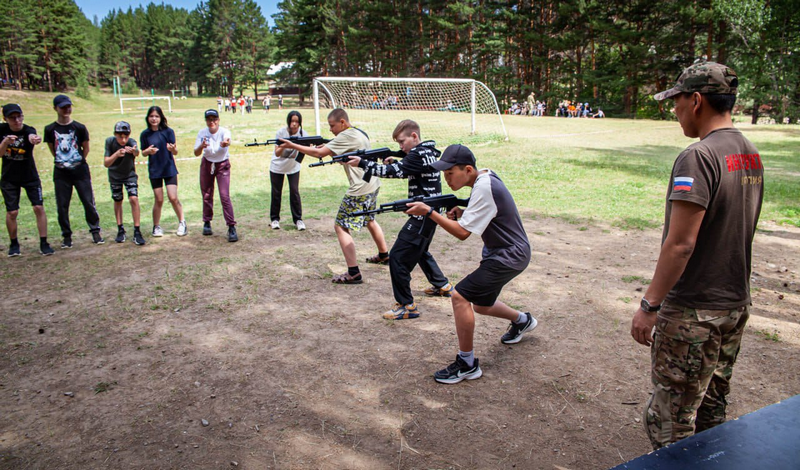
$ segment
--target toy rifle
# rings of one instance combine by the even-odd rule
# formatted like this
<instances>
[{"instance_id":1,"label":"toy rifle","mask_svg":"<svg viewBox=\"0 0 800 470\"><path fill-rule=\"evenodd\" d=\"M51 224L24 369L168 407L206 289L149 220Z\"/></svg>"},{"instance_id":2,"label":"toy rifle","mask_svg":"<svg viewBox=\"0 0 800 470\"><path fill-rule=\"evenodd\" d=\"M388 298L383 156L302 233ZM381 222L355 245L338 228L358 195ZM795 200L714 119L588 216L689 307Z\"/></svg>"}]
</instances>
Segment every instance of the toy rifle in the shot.
<instances>
[{"instance_id":1,"label":"toy rifle","mask_svg":"<svg viewBox=\"0 0 800 470\"><path fill-rule=\"evenodd\" d=\"M351 157L358 157L364 160L375 161L379 159L385 159L390 157L397 158L403 158L406 154L400 150L396 151L393 151L385 147L383 148L364 150L365 149L345 153L335 156L330 160L310 164L309 167L315 167L333 164L336 163L345 163L349 161ZM372 176L372 172L366 171L363 177L363 181L370 181Z\"/></svg>"},{"instance_id":2,"label":"toy rifle","mask_svg":"<svg viewBox=\"0 0 800 470\"><path fill-rule=\"evenodd\" d=\"M322 145L330 142L330 139L326 139L320 136L290 136L290 137L282 139L270 139L264 142L259 142L255 139L254 142L245 144L245 147L258 146L281 145L281 140L285 140L300 145ZM297 163L301 163L306 155L300 152L296 158Z\"/></svg>"},{"instance_id":3,"label":"toy rifle","mask_svg":"<svg viewBox=\"0 0 800 470\"><path fill-rule=\"evenodd\" d=\"M443 208L450 209L456 206L466 207L469 202L469 198L465 199L459 199L453 194L445 194L447 195L431 196L427 197L421 196L415 196L408 199L404 199L382 204L377 209L355 212L350 216L354 217L376 214L387 212L404 212L409 209L408 203L421 202L436 210ZM425 224L426 218L420 228L419 233L421 234Z\"/></svg>"}]
</instances>

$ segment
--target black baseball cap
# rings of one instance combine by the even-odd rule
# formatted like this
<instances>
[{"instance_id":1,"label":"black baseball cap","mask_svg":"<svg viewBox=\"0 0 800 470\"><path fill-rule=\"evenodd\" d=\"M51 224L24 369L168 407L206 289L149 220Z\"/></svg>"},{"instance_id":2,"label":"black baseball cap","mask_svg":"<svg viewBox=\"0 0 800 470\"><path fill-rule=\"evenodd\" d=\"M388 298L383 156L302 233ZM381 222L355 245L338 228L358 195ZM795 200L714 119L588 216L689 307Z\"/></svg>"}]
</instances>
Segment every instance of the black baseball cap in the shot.
<instances>
[{"instance_id":1,"label":"black baseball cap","mask_svg":"<svg viewBox=\"0 0 800 470\"><path fill-rule=\"evenodd\" d=\"M205 118L214 117L220 118L217 110L211 109L209 109L204 112L204 114Z\"/></svg>"},{"instance_id":2,"label":"black baseball cap","mask_svg":"<svg viewBox=\"0 0 800 470\"><path fill-rule=\"evenodd\" d=\"M18 113L22 114L22 110L19 104L14 103L10 103L3 106L2 111L4 117L8 117L10 115L14 113Z\"/></svg>"},{"instance_id":3,"label":"black baseball cap","mask_svg":"<svg viewBox=\"0 0 800 470\"><path fill-rule=\"evenodd\" d=\"M476 166L476 161L474 155L470 149L464 145L456 144L447 147L439 160L431 164L430 166L439 171L444 171L449 169L456 165L470 165L474 167Z\"/></svg>"},{"instance_id":4,"label":"black baseball cap","mask_svg":"<svg viewBox=\"0 0 800 470\"><path fill-rule=\"evenodd\" d=\"M114 131L116 133L123 133L130 134L131 132L131 127L129 123L125 121L120 121L115 124Z\"/></svg>"},{"instance_id":5,"label":"black baseball cap","mask_svg":"<svg viewBox=\"0 0 800 470\"><path fill-rule=\"evenodd\" d=\"M73 104L69 97L65 95L61 94L55 97L53 101L53 104L55 107L62 108L66 106L71 105Z\"/></svg>"}]
</instances>

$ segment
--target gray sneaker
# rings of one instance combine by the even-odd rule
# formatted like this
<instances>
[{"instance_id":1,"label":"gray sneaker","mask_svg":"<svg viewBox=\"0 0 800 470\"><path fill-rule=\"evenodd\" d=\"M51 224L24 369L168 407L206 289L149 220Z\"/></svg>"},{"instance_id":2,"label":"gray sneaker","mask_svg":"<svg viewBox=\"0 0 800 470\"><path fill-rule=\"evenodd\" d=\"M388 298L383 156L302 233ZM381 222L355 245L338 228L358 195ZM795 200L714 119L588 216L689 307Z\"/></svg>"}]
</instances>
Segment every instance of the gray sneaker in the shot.
<instances>
[{"instance_id":1,"label":"gray sneaker","mask_svg":"<svg viewBox=\"0 0 800 470\"><path fill-rule=\"evenodd\" d=\"M155 237L163 237L164 233L163 230L160 225L155 225L153 228L152 232L152 236Z\"/></svg>"},{"instance_id":2,"label":"gray sneaker","mask_svg":"<svg viewBox=\"0 0 800 470\"><path fill-rule=\"evenodd\" d=\"M303 221L304 220L297 220L295 224L298 231L302 231L306 230L306 227Z\"/></svg>"},{"instance_id":3,"label":"gray sneaker","mask_svg":"<svg viewBox=\"0 0 800 470\"><path fill-rule=\"evenodd\" d=\"M188 232L185 220L180 222L176 233L178 237L179 236L183 236L187 235L187 231Z\"/></svg>"}]
</instances>

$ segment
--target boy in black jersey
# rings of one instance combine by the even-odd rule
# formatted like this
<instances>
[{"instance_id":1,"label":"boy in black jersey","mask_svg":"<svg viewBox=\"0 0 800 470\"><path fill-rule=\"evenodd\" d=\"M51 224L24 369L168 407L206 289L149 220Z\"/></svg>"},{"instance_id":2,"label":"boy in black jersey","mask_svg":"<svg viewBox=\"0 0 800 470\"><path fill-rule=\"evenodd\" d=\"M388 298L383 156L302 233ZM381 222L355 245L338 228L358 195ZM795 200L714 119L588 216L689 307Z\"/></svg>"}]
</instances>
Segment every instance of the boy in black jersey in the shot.
<instances>
[{"instance_id":1,"label":"boy in black jersey","mask_svg":"<svg viewBox=\"0 0 800 470\"><path fill-rule=\"evenodd\" d=\"M390 252L389 261L393 292L396 302L395 306L383 314L383 318L395 320L417 318L420 314L413 297L410 286L411 272L414 268L418 264L432 286L424 291L428 295L451 297L452 287L428 250L436 228L436 223L426 223L426 217L411 216L401 230ZM393 133L393 138L407 155L399 163L387 158L383 164L354 157L347 162L350 166L363 168L368 173L383 178L408 178L408 197L421 196L427 197L441 195L441 185L440 172L429 165L438 160L441 152L435 148L435 141L421 141L419 124L411 120L404 120L397 125Z\"/></svg>"},{"instance_id":2,"label":"boy in black jersey","mask_svg":"<svg viewBox=\"0 0 800 470\"><path fill-rule=\"evenodd\" d=\"M0 176L0 186L6 207L6 223L10 239L8 257L19 256L21 252L17 236L17 220L21 190L25 188L28 198L32 204L40 237L40 253L46 256L55 253L47 241L47 220L43 206L42 189L33 154L34 147L43 141L34 128L24 124L24 116L19 104L6 104L2 109L4 121L0 126L0 157L2 157L2 176Z\"/></svg>"}]
</instances>

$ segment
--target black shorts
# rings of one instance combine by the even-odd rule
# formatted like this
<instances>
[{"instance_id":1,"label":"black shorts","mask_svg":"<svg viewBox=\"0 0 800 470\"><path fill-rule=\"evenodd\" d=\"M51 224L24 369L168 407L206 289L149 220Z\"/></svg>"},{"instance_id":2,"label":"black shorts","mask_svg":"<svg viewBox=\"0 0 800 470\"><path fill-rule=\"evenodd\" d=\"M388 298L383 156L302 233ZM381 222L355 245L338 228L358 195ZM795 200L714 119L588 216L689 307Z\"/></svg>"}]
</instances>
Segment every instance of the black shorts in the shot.
<instances>
[{"instance_id":1,"label":"black shorts","mask_svg":"<svg viewBox=\"0 0 800 470\"><path fill-rule=\"evenodd\" d=\"M177 187L178 182L177 175L165 178L150 178L151 188L156 189L161 188L166 185L176 185Z\"/></svg>"},{"instance_id":2,"label":"black shorts","mask_svg":"<svg viewBox=\"0 0 800 470\"><path fill-rule=\"evenodd\" d=\"M479 268L467 276L455 286L455 290L464 298L475 305L486 307L490 307L494 305L500 293L504 286L523 271L511 268L495 260L490 259L481 261Z\"/></svg>"},{"instance_id":3,"label":"black shorts","mask_svg":"<svg viewBox=\"0 0 800 470\"><path fill-rule=\"evenodd\" d=\"M7 212L17 211L19 207L21 188L25 188L29 200L33 206L43 206L43 201L42 188L40 180L36 180L24 183L17 183L4 181L0 181L0 188L5 204Z\"/></svg>"},{"instance_id":4,"label":"black shorts","mask_svg":"<svg viewBox=\"0 0 800 470\"><path fill-rule=\"evenodd\" d=\"M138 176L135 175L125 180L111 181L110 186L113 201L123 201L123 185L125 188L129 197L138 197Z\"/></svg>"}]
</instances>

